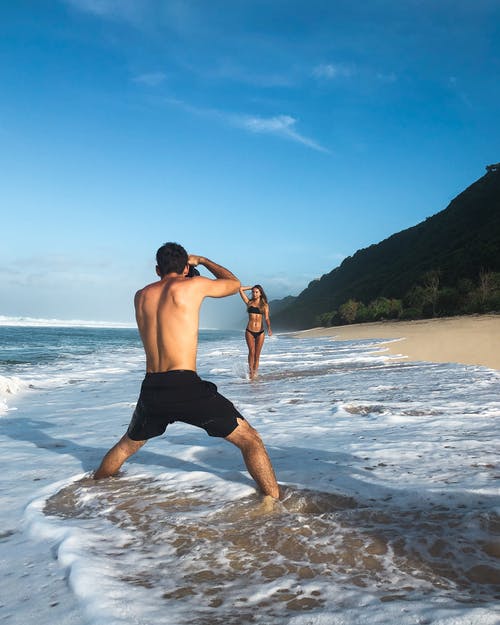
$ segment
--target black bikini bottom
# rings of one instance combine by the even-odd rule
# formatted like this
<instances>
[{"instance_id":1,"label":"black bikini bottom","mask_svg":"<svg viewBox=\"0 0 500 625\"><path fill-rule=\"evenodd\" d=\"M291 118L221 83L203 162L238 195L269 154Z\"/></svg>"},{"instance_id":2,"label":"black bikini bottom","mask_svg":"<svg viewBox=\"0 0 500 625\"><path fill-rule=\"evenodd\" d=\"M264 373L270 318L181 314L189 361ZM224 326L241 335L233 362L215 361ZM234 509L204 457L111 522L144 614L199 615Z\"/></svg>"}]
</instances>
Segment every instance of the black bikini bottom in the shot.
<instances>
[{"instance_id":1,"label":"black bikini bottom","mask_svg":"<svg viewBox=\"0 0 500 625\"><path fill-rule=\"evenodd\" d=\"M263 330L256 332L252 331L247 328L246 331L247 332L248 332L256 339L262 334L264 333L264 330Z\"/></svg>"}]
</instances>

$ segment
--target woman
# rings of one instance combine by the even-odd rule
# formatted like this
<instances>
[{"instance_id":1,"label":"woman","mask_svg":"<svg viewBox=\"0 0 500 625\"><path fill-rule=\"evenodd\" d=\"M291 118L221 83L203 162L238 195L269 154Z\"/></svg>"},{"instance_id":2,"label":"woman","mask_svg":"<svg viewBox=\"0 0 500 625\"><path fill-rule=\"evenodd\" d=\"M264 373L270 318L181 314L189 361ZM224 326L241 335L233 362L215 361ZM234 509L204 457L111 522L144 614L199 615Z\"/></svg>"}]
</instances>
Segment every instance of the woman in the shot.
<instances>
[{"instance_id":1,"label":"woman","mask_svg":"<svg viewBox=\"0 0 500 625\"><path fill-rule=\"evenodd\" d=\"M258 370L260 355L264 341L264 318L266 323L268 331L268 335L272 337L272 332L270 322L268 300L261 285L256 285L252 287L240 287L240 295L247 306L247 311L249 315L248 323L245 332L245 336L249 352L248 357L250 379L255 379ZM252 299L248 298L244 291L252 291Z\"/></svg>"}]
</instances>

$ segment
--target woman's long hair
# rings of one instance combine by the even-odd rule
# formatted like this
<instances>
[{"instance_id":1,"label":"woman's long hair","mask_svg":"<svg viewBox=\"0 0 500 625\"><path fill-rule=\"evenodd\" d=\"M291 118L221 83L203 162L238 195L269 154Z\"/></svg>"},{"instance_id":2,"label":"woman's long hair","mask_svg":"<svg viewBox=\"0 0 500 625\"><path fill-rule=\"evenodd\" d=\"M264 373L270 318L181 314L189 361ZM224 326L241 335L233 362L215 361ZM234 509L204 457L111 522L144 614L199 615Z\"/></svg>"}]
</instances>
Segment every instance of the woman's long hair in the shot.
<instances>
[{"instance_id":1,"label":"woman's long hair","mask_svg":"<svg viewBox=\"0 0 500 625\"><path fill-rule=\"evenodd\" d=\"M261 285L257 284L253 286L252 289L256 288L259 289L261 295L260 300L260 302L261 306L266 305L268 305L268 300L266 295Z\"/></svg>"}]
</instances>

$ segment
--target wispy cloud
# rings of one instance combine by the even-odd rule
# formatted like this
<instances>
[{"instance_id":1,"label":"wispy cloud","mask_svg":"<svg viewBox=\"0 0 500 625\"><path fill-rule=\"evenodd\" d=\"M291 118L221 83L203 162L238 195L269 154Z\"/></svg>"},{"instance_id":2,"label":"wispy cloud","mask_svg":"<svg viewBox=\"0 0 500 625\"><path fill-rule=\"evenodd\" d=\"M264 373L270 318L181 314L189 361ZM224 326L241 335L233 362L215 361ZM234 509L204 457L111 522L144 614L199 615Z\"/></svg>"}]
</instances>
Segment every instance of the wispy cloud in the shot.
<instances>
[{"instance_id":1,"label":"wispy cloud","mask_svg":"<svg viewBox=\"0 0 500 625\"><path fill-rule=\"evenodd\" d=\"M174 106L181 108L189 113L218 120L222 123L241 129L254 134L264 134L271 135L296 142L318 151L330 154L329 150L312 139L298 132L296 128L297 124L297 119L288 115L279 115L268 117L254 115L226 112L215 109L199 108L174 98L170 98L165 101Z\"/></svg>"},{"instance_id":2,"label":"wispy cloud","mask_svg":"<svg viewBox=\"0 0 500 625\"><path fill-rule=\"evenodd\" d=\"M461 87L460 82L456 76L449 76L446 81L448 87L455 95L467 108L471 109L475 108L470 98Z\"/></svg>"},{"instance_id":3,"label":"wispy cloud","mask_svg":"<svg viewBox=\"0 0 500 625\"><path fill-rule=\"evenodd\" d=\"M81 264L77 277L71 269L71 258L62 254L53 254L51 255L21 257L4 264L0 264L0 278L7 283L20 286L44 285L48 287L60 280L71 280L89 283L101 280L100 276L109 275L109 271L115 271L112 261L106 258L92 258ZM19 270L19 267L25 267L24 271Z\"/></svg>"},{"instance_id":4,"label":"wispy cloud","mask_svg":"<svg viewBox=\"0 0 500 625\"><path fill-rule=\"evenodd\" d=\"M134 82L146 85L152 87L158 86L166 80L166 74L162 72L152 72L150 73L145 73L135 76L133 79Z\"/></svg>"},{"instance_id":5,"label":"wispy cloud","mask_svg":"<svg viewBox=\"0 0 500 625\"><path fill-rule=\"evenodd\" d=\"M312 281L320 279L321 275L310 272L295 273L292 275L284 273L278 273L274 272L271 274L262 273L262 283L266 285L266 292L270 299L279 299L291 295L296 296L304 290L308 285Z\"/></svg>"},{"instance_id":6,"label":"wispy cloud","mask_svg":"<svg viewBox=\"0 0 500 625\"><path fill-rule=\"evenodd\" d=\"M311 75L317 80L325 83L343 79L355 78L360 80L371 81L376 80L378 83L389 84L397 82L398 76L393 72L377 71L369 67L361 67L358 65L346 63L327 63L316 65L312 70Z\"/></svg>"},{"instance_id":7,"label":"wispy cloud","mask_svg":"<svg viewBox=\"0 0 500 625\"><path fill-rule=\"evenodd\" d=\"M386 73L380 72L379 71L376 75L377 80L378 80L383 83L393 83L397 81L398 79L397 75L393 72Z\"/></svg>"},{"instance_id":8,"label":"wispy cloud","mask_svg":"<svg viewBox=\"0 0 500 625\"><path fill-rule=\"evenodd\" d=\"M134 22L138 19L141 13L141 3L134 0L63 0L66 4L79 11L91 14L97 17Z\"/></svg>"},{"instance_id":9,"label":"wispy cloud","mask_svg":"<svg viewBox=\"0 0 500 625\"><path fill-rule=\"evenodd\" d=\"M329 63L325 64L320 64L314 67L311 74L317 79L324 80L333 80L339 78L347 78L352 76L356 73L354 67L343 63Z\"/></svg>"},{"instance_id":10,"label":"wispy cloud","mask_svg":"<svg viewBox=\"0 0 500 625\"><path fill-rule=\"evenodd\" d=\"M328 153L328 150L315 141L301 134L296 130L297 120L289 115L281 115L270 117L264 117L248 115L233 115L228 116L229 122L250 132L258 134L270 134L297 142L315 150Z\"/></svg>"},{"instance_id":11,"label":"wispy cloud","mask_svg":"<svg viewBox=\"0 0 500 625\"><path fill-rule=\"evenodd\" d=\"M204 70L204 75L210 78L220 80L228 80L253 86L266 88L281 87L288 88L297 84L298 76L293 68L286 71L274 71L266 67L258 70L246 64L239 63L234 59L223 58L217 62L213 68L209 70Z\"/></svg>"}]
</instances>

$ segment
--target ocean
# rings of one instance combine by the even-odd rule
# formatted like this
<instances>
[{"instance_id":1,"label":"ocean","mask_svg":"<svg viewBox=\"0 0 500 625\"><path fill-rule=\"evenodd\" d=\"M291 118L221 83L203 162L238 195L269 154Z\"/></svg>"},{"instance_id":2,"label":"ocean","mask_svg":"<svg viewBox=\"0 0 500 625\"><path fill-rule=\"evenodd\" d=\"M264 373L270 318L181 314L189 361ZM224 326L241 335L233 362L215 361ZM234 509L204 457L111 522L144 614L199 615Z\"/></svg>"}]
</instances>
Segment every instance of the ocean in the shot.
<instances>
[{"instance_id":1,"label":"ocean","mask_svg":"<svg viewBox=\"0 0 500 625\"><path fill-rule=\"evenodd\" d=\"M498 625L500 621L500 480L499 459L500 373L483 367L403 361L389 355L380 341L334 341L327 339L297 339L284 333L265 340L258 380L248 381L244 332L200 331L198 374L214 382L262 435L285 496L272 506L262 501L245 469L238 448L179 422L168 427L166 435L153 440L127 462L118 477L96 482L89 477L109 447L124 433L133 411L144 372L144 357L137 331L132 328L0 325L0 487L1 621L13 625L133 625L286 625Z\"/></svg>"}]
</instances>

